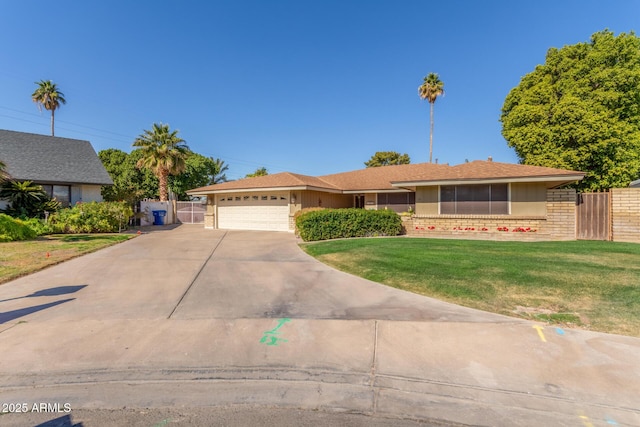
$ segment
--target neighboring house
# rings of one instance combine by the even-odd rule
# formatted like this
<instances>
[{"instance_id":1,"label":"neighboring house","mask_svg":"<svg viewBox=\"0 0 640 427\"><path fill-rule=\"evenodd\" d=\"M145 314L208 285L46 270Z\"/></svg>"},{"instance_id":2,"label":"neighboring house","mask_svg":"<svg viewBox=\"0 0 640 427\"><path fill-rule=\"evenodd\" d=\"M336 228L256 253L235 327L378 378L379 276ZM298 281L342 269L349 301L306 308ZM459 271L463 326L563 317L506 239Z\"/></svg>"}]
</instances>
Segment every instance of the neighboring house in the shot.
<instances>
[{"instance_id":1,"label":"neighboring house","mask_svg":"<svg viewBox=\"0 0 640 427\"><path fill-rule=\"evenodd\" d=\"M629 187L634 188L640 188L640 179L638 180L632 181L629 186Z\"/></svg>"},{"instance_id":2,"label":"neighboring house","mask_svg":"<svg viewBox=\"0 0 640 427\"><path fill-rule=\"evenodd\" d=\"M542 238L568 239L575 238L575 190L556 188L581 180L585 173L551 168L494 162L490 161L475 161L454 166L427 163L378 167L336 174L314 177L285 172L261 177L250 178L189 190L188 194L208 197L205 228L294 231L294 214L301 209L313 207L342 208L389 209L399 212L412 212L404 219L408 234L435 234L447 235L454 231L484 231L496 234L498 228L519 228L533 230Z\"/></svg>"},{"instance_id":3,"label":"neighboring house","mask_svg":"<svg viewBox=\"0 0 640 427\"><path fill-rule=\"evenodd\" d=\"M50 196L55 198L65 206L73 205L78 202L102 201L101 190L102 185L114 185L112 181L93 148L88 141L4 130L0 130L0 158L6 165L11 178L18 181L31 181L41 185Z\"/></svg>"}]
</instances>

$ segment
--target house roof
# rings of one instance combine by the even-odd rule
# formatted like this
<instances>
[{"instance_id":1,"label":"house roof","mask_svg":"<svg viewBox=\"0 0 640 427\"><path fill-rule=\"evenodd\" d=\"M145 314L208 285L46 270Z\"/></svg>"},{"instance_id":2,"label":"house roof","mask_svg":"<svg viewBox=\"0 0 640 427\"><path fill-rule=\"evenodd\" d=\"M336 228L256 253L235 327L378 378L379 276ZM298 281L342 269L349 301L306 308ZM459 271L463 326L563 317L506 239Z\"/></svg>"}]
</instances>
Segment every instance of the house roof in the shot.
<instances>
[{"instance_id":1,"label":"house roof","mask_svg":"<svg viewBox=\"0 0 640 427\"><path fill-rule=\"evenodd\" d=\"M391 182L404 179L404 178L426 173L437 175L451 167L445 164L422 163L418 164L396 165L377 167L373 167L354 171L322 176L318 178L330 183L346 192L363 192L388 191L396 191L401 190L397 187L392 186Z\"/></svg>"},{"instance_id":2,"label":"house roof","mask_svg":"<svg viewBox=\"0 0 640 427\"><path fill-rule=\"evenodd\" d=\"M461 183L544 182L553 187L580 180L586 175L582 172L543 167L485 161L474 161L454 166L429 163L375 167L335 174L314 177L286 172L259 177L249 178L199 188L188 191L192 195L220 193L238 191L248 191L278 189L314 189L333 192L349 193L407 191L418 186L441 185L453 185Z\"/></svg>"},{"instance_id":3,"label":"house roof","mask_svg":"<svg viewBox=\"0 0 640 427\"><path fill-rule=\"evenodd\" d=\"M477 160L437 170L433 169L426 170L420 174L392 181L392 185L398 187L410 187L430 185L452 185L465 183L516 182L547 182L551 186L558 186L580 180L584 177L585 173L583 172L536 166Z\"/></svg>"},{"instance_id":4,"label":"house roof","mask_svg":"<svg viewBox=\"0 0 640 427\"><path fill-rule=\"evenodd\" d=\"M112 185L113 181L105 169L89 141L80 140L42 135L4 130L0 130L0 159L7 165L7 171L14 180L30 180L38 183L57 184L81 184Z\"/></svg>"},{"instance_id":5,"label":"house roof","mask_svg":"<svg viewBox=\"0 0 640 427\"><path fill-rule=\"evenodd\" d=\"M284 172L275 174L242 179L189 190L188 194L201 194L216 193L278 189L284 190L299 189L305 190L308 189L316 189L333 192L341 192L341 189L317 177L315 177L287 172Z\"/></svg>"}]
</instances>

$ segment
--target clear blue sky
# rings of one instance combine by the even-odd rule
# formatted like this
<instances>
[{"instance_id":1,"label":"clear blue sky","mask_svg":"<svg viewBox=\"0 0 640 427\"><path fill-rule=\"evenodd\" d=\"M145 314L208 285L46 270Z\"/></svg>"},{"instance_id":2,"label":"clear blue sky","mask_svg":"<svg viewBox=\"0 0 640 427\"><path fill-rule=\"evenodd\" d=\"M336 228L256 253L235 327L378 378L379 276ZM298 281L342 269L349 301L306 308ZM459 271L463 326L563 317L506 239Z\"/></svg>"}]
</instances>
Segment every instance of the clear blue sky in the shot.
<instances>
[{"instance_id":1,"label":"clear blue sky","mask_svg":"<svg viewBox=\"0 0 640 427\"><path fill-rule=\"evenodd\" d=\"M0 129L49 134L49 111L39 112L30 96L41 78L56 82L68 101L56 114L56 136L90 140L97 151L113 147L129 152L134 139L155 122L169 123L196 153L222 158L229 166L228 177L236 179L264 165L271 173L286 171L316 175L359 169L377 151L396 151L409 154L413 163L428 161L429 104L419 99L417 89L426 73L437 72L445 84L446 95L435 103L434 160L452 164L492 156L495 161L517 162L517 158L501 136L500 111L507 92L538 64L543 63L548 48L588 41L593 33L608 28L616 34L639 30L640 0L443 1L318 0L148 1L4 1L0 16Z\"/></svg>"}]
</instances>

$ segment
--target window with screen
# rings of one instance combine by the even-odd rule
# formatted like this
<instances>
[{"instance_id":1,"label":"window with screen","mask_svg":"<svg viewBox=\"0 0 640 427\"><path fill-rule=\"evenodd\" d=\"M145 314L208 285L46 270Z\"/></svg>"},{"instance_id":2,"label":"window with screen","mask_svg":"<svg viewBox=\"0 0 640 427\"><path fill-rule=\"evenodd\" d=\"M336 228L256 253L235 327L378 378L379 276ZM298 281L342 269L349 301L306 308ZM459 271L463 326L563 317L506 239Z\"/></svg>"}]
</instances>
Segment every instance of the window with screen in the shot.
<instances>
[{"instance_id":1,"label":"window with screen","mask_svg":"<svg viewBox=\"0 0 640 427\"><path fill-rule=\"evenodd\" d=\"M505 215L509 213L508 194L508 184L480 184L476 185L440 186L440 214L446 214L479 215Z\"/></svg>"}]
</instances>

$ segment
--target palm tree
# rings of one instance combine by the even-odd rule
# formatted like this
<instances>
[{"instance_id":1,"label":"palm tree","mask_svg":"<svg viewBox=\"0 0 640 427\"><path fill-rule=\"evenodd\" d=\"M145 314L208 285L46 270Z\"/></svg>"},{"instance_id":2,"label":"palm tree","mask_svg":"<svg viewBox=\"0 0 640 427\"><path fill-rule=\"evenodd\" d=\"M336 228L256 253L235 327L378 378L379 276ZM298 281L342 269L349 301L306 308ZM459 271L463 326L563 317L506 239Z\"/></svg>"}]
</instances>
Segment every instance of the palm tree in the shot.
<instances>
[{"instance_id":1,"label":"palm tree","mask_svg":"<svg viewBox=\"0 0 640 427\"><path fill-rule=\"evenodd\" d=\"M228 165L226 165L222 159L216 158L211 157L210 159L214 162L216 171L213 175L211 180L209 184L216 184L229 181L228 180L225 173L228 169Z\"/></svg>"},{"instance_id":2,"label":"palm tree","mask_svg":"<svg viewBox=\"0 0 640 427\"><path fill-rule=\"evenodd\" d=\"M254 177L264 176L268 175L268 171L265 167L261 167L257 169L256 170L256 171L252 173L246 175L245 178L249 178Z\"/></svg>"},{"instance_id":3,"label":"palm tree","mask_svg":"<svg viewBox=\"0 0 640 427\"><path fill-rule=\"evenodd\" d=\"M189 152L189 149L184 140L177 136L178 130L169 131L169 124L159 124L153 124L153 130L146 130L134 141L133 146L142 148L142 156L137 163L137 167L150 169L154 173L158 179L159 185L160 201L168 201L168 176L179 174L184 171L186 166L185 160Z\"/></svg>"},{"instance_id":4,"label":"palm tree","mask_svg":"<svg viewBox=\"0 0 640 427\"><path fill-rule=\"evenodd\" d=\"M7 214L14 216L39 217L45 211L54 212L60 207L60 203L52 199L48 196L40 185L35 184L31 181L22 181L8 180L0 186L0 198L9 201L9 207L4 210Z\"/></svg>"},{"instance_id":5,"label":"palm tree","mask_svg":"<svg viewBox=\"0 0 640 427\"><path fill-rule=\"evenodd\" d=\"M418 89L420 98L428 100L430 104L430 134L429 157L429 163L433 162L432 161L433 130L434 124L433 118L434 104L438 96L444 95L444 88L443 90L444 83L439 78L437 73L430 73L425 77L424 77L422 85L420 85Z\"/></svg>"},{"instance_id":6,"label":"palm tree","mask_svg":"<svg viewBox=\"0 0 640 427\"><path fill-rule=\"evenodd\" d=\"M39 82L34 82L39 86L32 95L32 100L37 104L39 109L43 107L47 110L51 111L51 136L54 136L54 120L55 110L59 108L61 104L67 104L63 93L58 90L57 85L49 80L42 80Z\"/></svg>"}]
</instances>

